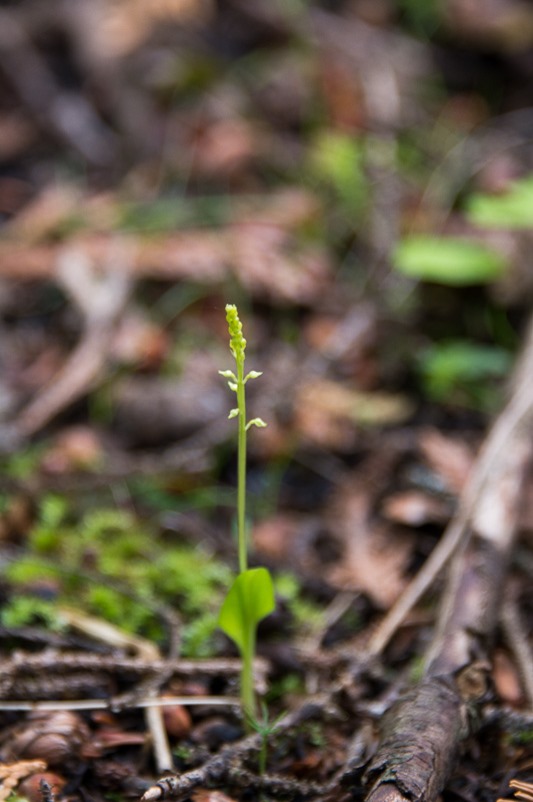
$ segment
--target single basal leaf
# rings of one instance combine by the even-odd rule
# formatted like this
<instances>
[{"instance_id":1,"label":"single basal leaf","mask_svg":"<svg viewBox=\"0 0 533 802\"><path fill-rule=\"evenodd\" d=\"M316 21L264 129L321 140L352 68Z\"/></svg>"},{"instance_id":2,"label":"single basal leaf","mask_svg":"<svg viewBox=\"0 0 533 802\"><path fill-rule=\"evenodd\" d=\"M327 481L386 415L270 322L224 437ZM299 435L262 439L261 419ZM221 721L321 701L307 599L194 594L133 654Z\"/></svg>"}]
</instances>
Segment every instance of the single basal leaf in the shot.
<instances>
[{"instance_id":1,"label":"single basal leaf","mask_svg":"<svg viewBox=\"0 0 533 802\"><path fill-rule=\"evenodd\" d=\"M219 615L219 625L226 635L234 641L242 655L248 653L253 642L253 636L258 623L272 612L275 606L274 590L271 575L266 568L260 567L245 571L236 578L226 596Z\"/></svg>"}]
</instances>

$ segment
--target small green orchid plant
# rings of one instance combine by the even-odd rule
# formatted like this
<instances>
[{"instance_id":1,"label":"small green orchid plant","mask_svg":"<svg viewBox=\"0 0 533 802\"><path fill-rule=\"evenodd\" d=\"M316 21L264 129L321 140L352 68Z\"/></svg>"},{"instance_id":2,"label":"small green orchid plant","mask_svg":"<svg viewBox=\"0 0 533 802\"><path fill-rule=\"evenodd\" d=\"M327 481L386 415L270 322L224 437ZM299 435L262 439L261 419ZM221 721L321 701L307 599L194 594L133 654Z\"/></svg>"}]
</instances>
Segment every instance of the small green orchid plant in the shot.
<instances>
[{"instance_id":1,"label":"small green orchid plant","mask_svg":"<svg viewBox=\"0 0 533 802\"><path fill-rule=\"evenodd\" d=\"M242 326L236 306L228 304L225 309L230 338L230 350L236 362L236 373L231 370L218 371L227 380L230 390L236 393L237 406L230 411L228 418L237 418L238 428L238 482L237 505L239 573L230 588L219 613L219 627L234 641L242 657L241 684L241 702L244 715L249 723L258 720L253 680L253 664L256 648L256 633L259 622L273 611L275 606L273 583L269 571L264 567L248 569L248 539L246 527L246 438L248 430L253 426L263 427L267 425L260 417L246 421L246 400L245 387L247 382L263 374L254 370L245 375L244 370L246 341L242 332Z\"/></svg>"}]
</instances>

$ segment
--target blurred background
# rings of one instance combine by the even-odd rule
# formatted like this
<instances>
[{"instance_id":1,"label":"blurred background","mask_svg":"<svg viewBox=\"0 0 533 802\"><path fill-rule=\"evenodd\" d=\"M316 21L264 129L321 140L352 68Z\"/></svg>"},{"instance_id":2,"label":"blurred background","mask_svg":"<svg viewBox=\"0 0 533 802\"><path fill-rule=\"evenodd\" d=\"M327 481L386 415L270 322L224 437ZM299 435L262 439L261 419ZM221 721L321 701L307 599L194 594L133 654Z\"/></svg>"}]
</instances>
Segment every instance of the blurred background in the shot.
<instances>
[{"instance_id":1,"label":"blurred background","mask_svg":"<svg viewBox=\"0 0 533 802\"><path fill-rule=\"evenodd\" d=\"M503 401L506 377L518 348L532 298L533 150L533 4L517 0L198 0L18 0L0 6L0 433L2 472L0 540L10 563L2 589L4 626L54 621L55 602L65 599L142 634L164 638L145 602L157 592L175 604L200 557L188 547L202 544L214 570L203 598L189 603L196 617L185 629L185 653L199 655L213 649L217 607L205 603L229 576L212 555L234 554L229 540L235 480L235 422L226 419L233 402L217 370L231 367L224 304L237 303L248 340L248 366L265 374L250 386L250 409L269 426L250 435L249 506L255 552L270 565L291 566L311 594L293 614L311 623L320 603L347 589L357 594L358 621L390 605L431 550L450 515L488 421ZM132 581L143 600L125 599L97 579ZM284 594L294 602L298 585L285 576ZM146 522L150 524L153 565L147 565ZM169 542L177 553L169 580Z\"/></svg>"}]
</instances>

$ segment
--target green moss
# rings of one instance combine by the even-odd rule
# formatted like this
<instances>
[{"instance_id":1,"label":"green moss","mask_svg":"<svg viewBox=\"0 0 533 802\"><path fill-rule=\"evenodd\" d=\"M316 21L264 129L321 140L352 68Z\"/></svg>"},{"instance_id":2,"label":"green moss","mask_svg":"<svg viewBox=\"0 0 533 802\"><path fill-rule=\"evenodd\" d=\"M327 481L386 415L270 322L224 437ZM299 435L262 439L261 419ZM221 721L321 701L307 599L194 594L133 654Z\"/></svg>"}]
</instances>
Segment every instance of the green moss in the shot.
<instances>
[{"instance_id":1,"label":"green moss","mask_svg":"<svg viewBox=\"0 0 533 802\"><path fill-rule=\"evenodd\" d=\"M305 598L299 597L290 601L289 608L294 617L296 625L301 631L311 634L323 627L324 620L324 611L319 605Z\"/></svg>"},{"instance_id":2,"label":"green moss","mask_svg":"<svg viewBox=\"0 0 533 802\"><path fill-rule=\"evenodd\" d=\"M231 581L232 573L229 567L223 563L213 559L209 553L201 549L192 549L188 547L179 547L166 550L153 562L150 570L154 581L165 596L170 597L179 597L183 611L191 613L196 613L210 608L215 609L219 605L225 590Z\"/></svg>"},{"instance_id":3,"label":"green moss","mask_svg":"<svg viewBox=\"0 0 533 802\"><path fill-rule=\"evenodd\" d=\"M421 656L416 656L411 662L409 671L409 675L411 682L415 683L419 682L422 678L424 674L425 662L425 658Z\"/></svg>"},{"instance_id":4,"label":"green moss","mask_svg":"<svg viewBox=\"0 0 533 802\"><path fill-rule=\"evenodd\" d=\"M270 703L278 699L281 699L289 695L297 694L298 695L305 693L305 687L303 678L300 674L292 673L288 673L279 679L272 682L267 695L267 701Z\"/></svg>"},{"instance_id":5,"label":"green moss","mask_svg":"<svg viewBox=\"0 0 533 802\"><path fill-rule=\"evenodd\" d=\"M284 572L277 575L275 579L275 588L276 594L286 601L293 601L299 596L301 589L300 583L294 574L288 572Z\"/></svg>"},{"instance_id":6,"label":"green moss","mask_svg":"<svg viewBox=\"0 0 533 802\"><path fill-rule=\"evenodd\" d=\"M218 628L218 616L216 612L208 612L203 615L193 618L190 623L186 624L183 630L182 637L182 647L181 652L184 657L193 658L205 658L213 656L216 652L216 645L215 634Z\"/></svg>"},{"instance_id":7,"label":"green moss","mask_svg":"<svg viewBox=\"0 0 533 802\"><path fill-rule=\"evenodd\" d=\"M65 623L58 612L53 602L25 595L17 595L10 602L0 613L0 620L3 626L17 628L29 626L42 625L53 631L62 631L65 627Z\"/></svg>"},{"instance_id":8,"label":"green moss","mask_svg":"<svg viewBox=\"0 0 533 802\"><path fill-rule=\"evenodd\" d=\"M160 623L155 619L153 611L146 605L137 599L132 599L114 589L101 585L88 588L85 598L89 611L120 627L124 631L155 639L161 638L163 634L163 629Z\"/></svg>"},{"instance_id":9,"label":"green moss","mask_svg":"<svg viewBox=\"0 0 533 802\"><path fill-rule=\"evenodd\" d=\"M41 443L17 452L9 457L2 465L2 469L8 477L21 481L29 479L38 470L42 456L47 446Z\"/></svg>"},{"instance_id":10,"label":"green moss","mask_svg":"<svg viewBox=\"0 0 533 802\"><path fill-rule=\"evenodd\" d=\"M17 585L28 585L40 583L58 579L61 573L60 568L37 557L27 556L15 561L6 567L5 572L5 576L8 581Z\"/></svg>"},{"instance_id":11,"label":"green moss","mask_svg":"<svg viewBox=\"0 0 533 802\"><path fill-rule=\"evenodd\" d=\"M216 614L231 576L231 569L203 548L163 541L150 526L142 524L130 511L113 508L93 509L76 518L70 501L62 496L50 494L42 498L35 525L28 536L29 552L6 568L6 580L24 590L24 595L13 594L13 600L3 609L8 621L38 622L47 626L52 625L56 609L62 604L80 607L90 614L98 615L129 632L158 640L164 636L164 628L155 612L161 604L175 605L184 617L183 652L190 656L203 656L214 653ZM58 598L44 604L41 599L31 596L31 589L51 582Z\"/></svg>"},{"instance_id":12,"label":"green moss","mask_svg":"<svg viewBox=\"0 0 533 802\"><path fill-rule=\"evenodd\" d=\"M533 743L533 728L528 728L511 734L511 742L515 744L524 745L528 745Z\"/></svg>"},{"instance_id":13,"label":"green moss","mask_svg":"<svg viewBox=\"0 0 533 802\"><path fill-rule=\"evenodd\" d=\"M278 575L275 579L275 586L276 594L284 599L293 617L296 628L303 634L311 635L322 628L324 624L324 612L322 608L302 594L301 583L295 575L289 572L285 572Z\"/></svg>"}]
</instances>

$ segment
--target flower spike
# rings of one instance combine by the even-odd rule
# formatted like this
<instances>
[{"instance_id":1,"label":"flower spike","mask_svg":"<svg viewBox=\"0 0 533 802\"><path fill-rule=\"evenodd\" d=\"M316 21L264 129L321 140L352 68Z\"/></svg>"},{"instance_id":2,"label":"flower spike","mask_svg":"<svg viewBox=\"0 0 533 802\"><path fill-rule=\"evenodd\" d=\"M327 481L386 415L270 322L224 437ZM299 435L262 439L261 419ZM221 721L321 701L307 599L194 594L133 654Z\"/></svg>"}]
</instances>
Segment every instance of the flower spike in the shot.
<instances>
[{"instance_id":1,"label":"flower spike","mask_svg":"<svg viewBox=\"0 0 533 802\"><path fill-rule=\"evenodd\" d=\"M237 363L244 362L244 353L246 346L246 340L242 333L242 324L238 315L237 307L232 304L227 304L225 308L230 337L230 349Z\"/></svg>"}]
</instances>

